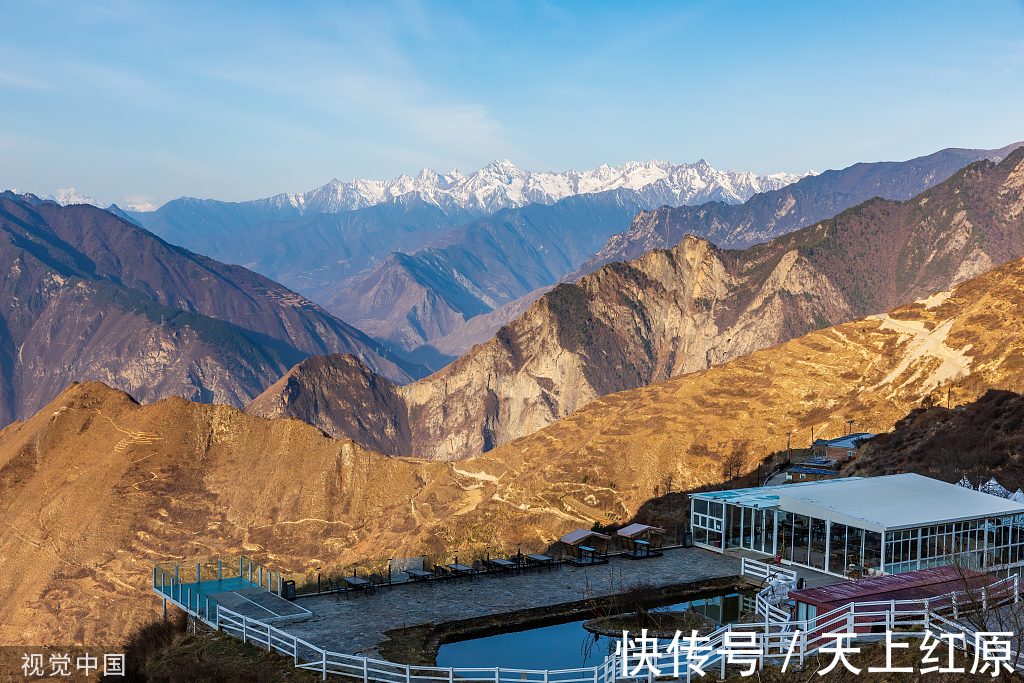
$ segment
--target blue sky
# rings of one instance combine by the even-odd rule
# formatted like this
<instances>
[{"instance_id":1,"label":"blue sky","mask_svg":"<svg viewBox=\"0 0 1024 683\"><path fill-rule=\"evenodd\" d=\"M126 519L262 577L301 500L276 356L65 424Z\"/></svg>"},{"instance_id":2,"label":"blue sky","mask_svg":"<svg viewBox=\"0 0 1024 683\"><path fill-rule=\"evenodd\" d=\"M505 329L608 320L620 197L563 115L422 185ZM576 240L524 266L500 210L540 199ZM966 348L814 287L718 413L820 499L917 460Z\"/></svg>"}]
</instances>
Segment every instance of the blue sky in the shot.
<instances>
[{"instance_id":1,"label":"blue sky","mask_svg":"<svg viewBox=\"0 0 1024 683\"><path fill-rule=\"evenodd\" d=\"M715 168L766 172L836 169L861 161L906 159L951 146L993 148L1024 139L1024 2L820 3L710 2L246 3L2 2L5 29L0 46L0 187L44 194L72 186L104 202L165 201L183 195L239 200L312 189L335 177L385 179L423 169L473 171L493 159L508 158L522 169L561 171L650 159L691 162L703 157Z\"/></svg>"}]
</instances>

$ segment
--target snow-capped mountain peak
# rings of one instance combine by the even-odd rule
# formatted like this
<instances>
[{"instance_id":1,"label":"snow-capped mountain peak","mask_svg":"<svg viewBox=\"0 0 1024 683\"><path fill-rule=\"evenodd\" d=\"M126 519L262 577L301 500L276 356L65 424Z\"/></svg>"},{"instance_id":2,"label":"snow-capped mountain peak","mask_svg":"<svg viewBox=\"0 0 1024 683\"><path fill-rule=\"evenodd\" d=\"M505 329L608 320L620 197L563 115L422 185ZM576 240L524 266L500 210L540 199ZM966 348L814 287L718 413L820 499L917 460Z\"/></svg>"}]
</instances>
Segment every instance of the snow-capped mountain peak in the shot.
<instances>
[{"instance_id":1,"label":"snow-capped mountain peak","mask_svg":"<svg viewBox=\"0 0 1024 683\"><path fill-rule=\"evenodd\" d=\"M63 206L79 204L87 204L95 206L99 208L107 208L108 205L101 203L93 198L79 192L73 188L58 189L55 195L47 195L42 198L54 201Z\"/></svg>"},{"instance_id":2,"label":"snow-capped mountain peak","mask_svg":"<svg viewBox=\"0 0 1024 683\"><path fill-rule=\"evenodd\" d=\"M676 165L655 160L644 162L627 162L619 166L602 165L592 170L580 172L571 170L561 173L534 173L517 168L510 160L494 160L478 171L465 175L456 169L442 175L431 169L422 169L415 178L403 174L389 181L357 179L347 182L334 181L302 195L287 195L289 203L306 213L329 213L371 206L413 192L428 201L444 208L456 206L478 215L489 214L504 208L512 208L535 202L550 204L569 196L624 188L639 192L652 206L694 204L715 201L742 203L757 193L777 189L814 173L798 174L782 173L759 175L750 172L716 171L704 158L692 164Z\"/></svg>"}]
</instances>

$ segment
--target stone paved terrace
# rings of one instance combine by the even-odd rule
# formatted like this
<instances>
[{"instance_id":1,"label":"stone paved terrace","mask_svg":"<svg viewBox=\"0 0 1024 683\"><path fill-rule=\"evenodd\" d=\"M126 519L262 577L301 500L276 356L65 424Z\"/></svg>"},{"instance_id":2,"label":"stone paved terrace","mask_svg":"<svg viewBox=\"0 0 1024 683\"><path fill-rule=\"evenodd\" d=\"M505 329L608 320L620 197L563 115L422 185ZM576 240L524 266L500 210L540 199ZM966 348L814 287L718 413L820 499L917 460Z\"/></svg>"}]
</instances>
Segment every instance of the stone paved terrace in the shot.
<instances>
[{"instance_id":1,"label":"stone paved terrace","mask_svg":"<svg viewBox=\"0 0 1024 683\"><path fill-rule=\"evenodd\" d=\"M396 585L368 595L300 597L299 604L315 615L306 621L282 626L285 630L315 645L336 652L351 654L374 654L377 646L387 639L383 631L429 623L438 624L584 600L587 580L596 595L608 595L640 580L661 587L736 576L740 570L739 558L692 548L666 550L664 556L633 560L615 557L607 564L583 568L567 564L553 570L543 569L513 576L485 575L466 581Z\"/></svg>"}]
</instances>

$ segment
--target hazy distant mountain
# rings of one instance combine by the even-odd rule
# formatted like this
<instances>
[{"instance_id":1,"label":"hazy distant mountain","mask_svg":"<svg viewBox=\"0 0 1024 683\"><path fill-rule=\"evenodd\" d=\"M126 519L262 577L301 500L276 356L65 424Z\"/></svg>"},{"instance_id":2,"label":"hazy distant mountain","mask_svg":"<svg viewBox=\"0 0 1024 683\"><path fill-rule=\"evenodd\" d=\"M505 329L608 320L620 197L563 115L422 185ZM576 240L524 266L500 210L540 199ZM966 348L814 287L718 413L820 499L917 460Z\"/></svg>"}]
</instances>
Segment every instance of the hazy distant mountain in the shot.
<instances>
[{"instance_id":1,"label":"hazy distant mountain","mask_svg":"<svg viewBox=\"0 0 1024 683\"><path fill-rule=\"evenodd\" d=\"M627 231L610 237L604 247L573 273L565 277L563 281L573 281L609 262L633 259L654 248L668 248L676 244L686 235L702 237L723 248L742 248L770 240L778 236L834 215L847 208L874 197L905 200L944 180L965 166L982 158L998 162L1024 142L1018 142L997 150L945 149L930 155L902 162L859 163L845 169L807 177L789 186L759 194L738 206L720 202L651 211L638 215Z\"/></svg>"},{"instance_id":2,"label":"hazy distant mountain","mask_svg":"<svg viewBox=\"0 0 1024 683\"><path fill-rule=\"evenodd\" d=\"M325 288L334 287L347 278L374 265L394 251L413 251L458 225L470 222L473 217L467 212L458 210L447 212L413 194L410 194L362 209L325 214L313 214L294 221L272 221L258 224L246 229L193 242L192 248L218 260L245 266L312 297Z\"/></svg>"},{"instance_id":3,"label":"hazy distant mountain","mask_svg":"<svg viewBox=\"0 0 1024 683\"><path fill-rule=\"evenodd\" d=\"M43 198L55 201L62 206L85 204L95 206L99 208L106 208L106 205L91 197L79 192L73 188L66 189L58 189L55 195L48 195Z\"/></svg>"},{"instance_id":4,"label":"hazy distant mountain","mask_svg":"<svg viewBox=\"0 0 1024 683\"><path fill-rule=\"evenodd\" d=\"M424 375L423 369L389 355L373 340L292 291L244 268L222 264L172 245L106 211L85 205L63 207L48 201L35 204L0 198L0 302L0 424L32 414L73 381L100 380L132 393L142 401L183 394L198 400L242 405L279 378L293 364L306 357L340 352L355 354L381 374L402 383Z\"/></svg>"},{"instance_id":5,"label":"hazy distant mountain","mask_svg":"<svg viewBox=\"0 0 1024 683\"><path fill-rule=\"evenodd\" d=\"M452 230L411 253L392 253L368 273L315 293L315 297L330 311L387 345L407 352L448 335L474 316L488 313L539 288L552 284L585 260L619 226L625 225L646 202L635 190L623 189L568 197L550 205L537 203L514 209L507 209ZM444 359L437 358L428 364L435 370Z\"/></svg>"},{"instance_id":6,"label":"hazy distant mountain","mask_svg":"<svg viewBox=\"0 0 1024 683\"><path fill-rule=\"evenodd\" d=\"M804 175L784 173L757 175L750 172L718 171L712 168L703 159L693 164L674 165L668 162L629 162L617 167L604 166L585 172L535 173L518 169L510 161L495 162L466 176L456 170L443 175L424 168L416 178L403 175L388 181L356 180L342 182L335 179L326 185L302 194L281 194L268 198L238 203L182 197L167 203L155 211L140 212L135 216L148 229L170 241L191 248L199 248L197 241L235 232L259 223L297 220L310 214L350 211L389 202L412 195L440 208L454 221L467 212L471 218L533 203L550 204L570 196L620 189L632 189L639 193L646 207L715 201L738 203L759 192L777 189L800 179Z\"/></svg>"}]
</instances>

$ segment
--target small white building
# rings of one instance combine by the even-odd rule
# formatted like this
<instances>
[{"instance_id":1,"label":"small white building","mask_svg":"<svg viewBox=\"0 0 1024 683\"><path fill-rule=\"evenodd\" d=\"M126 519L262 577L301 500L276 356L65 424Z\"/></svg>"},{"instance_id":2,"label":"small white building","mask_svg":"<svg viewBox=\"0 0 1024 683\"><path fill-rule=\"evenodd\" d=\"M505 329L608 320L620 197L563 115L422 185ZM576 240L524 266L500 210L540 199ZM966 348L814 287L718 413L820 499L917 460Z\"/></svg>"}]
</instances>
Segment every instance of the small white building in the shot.
<instances>
[{"instance_id":1,"label":"small white building","mask_svg":"<svg viewBox=\"0 0 1024 683\"><path fill-rule=\"evenodd\" d=\"M962 558L966 565L990 572L1024 566L1024 504L914 474L903 474L869 478L850 478L696 494L691 496L691 525L695 545L720 552L730 548L742 548L846 578L897 573L950 564L954 557Z\"/></svg>"}]
</instances>

